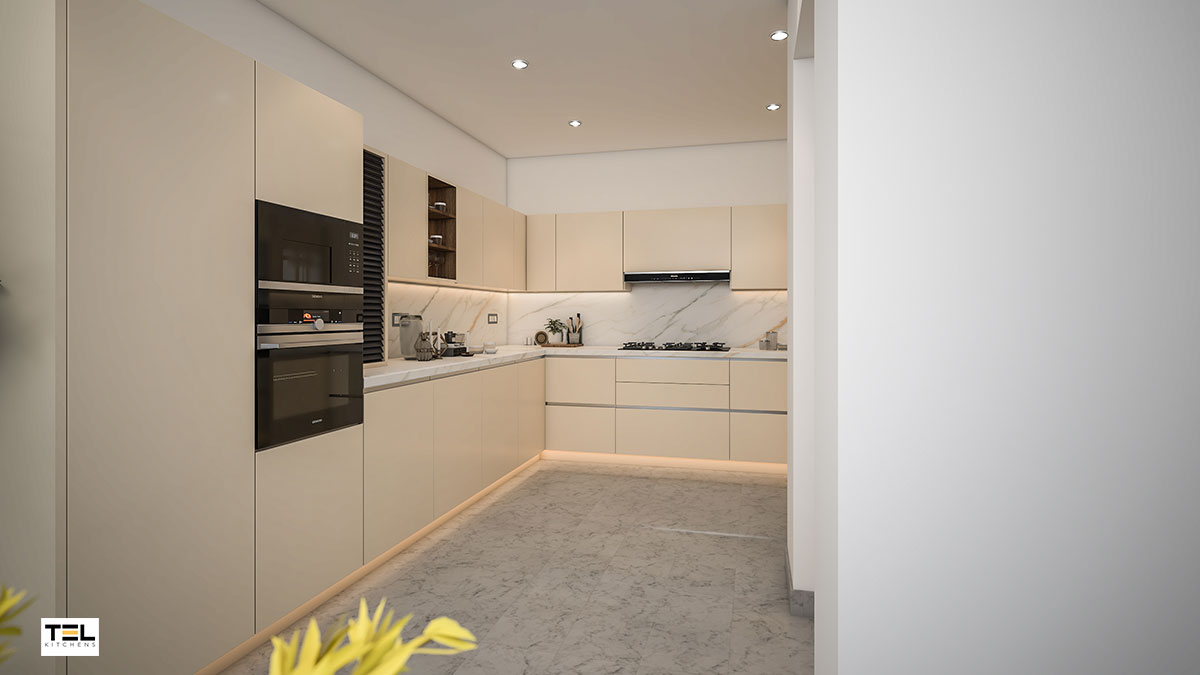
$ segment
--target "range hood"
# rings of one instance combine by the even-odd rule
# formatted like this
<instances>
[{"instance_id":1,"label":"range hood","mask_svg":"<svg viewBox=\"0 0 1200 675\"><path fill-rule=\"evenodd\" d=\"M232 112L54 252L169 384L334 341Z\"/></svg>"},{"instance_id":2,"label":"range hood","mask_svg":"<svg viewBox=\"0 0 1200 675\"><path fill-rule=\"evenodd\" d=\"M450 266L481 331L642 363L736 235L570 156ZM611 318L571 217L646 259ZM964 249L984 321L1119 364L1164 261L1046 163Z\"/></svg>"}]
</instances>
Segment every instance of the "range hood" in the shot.
<instances>
[{"instance_id":1,"label":"range hood","mask_svg":"<svg viewBox=\"0 0 1200 675\"><path fill-rule=\"evenodd\" d=\"M730 270L688 270L682 271L632 272L624 272L624 279L625 283L653 283L676 282L728 282L730 278Z\"/></svg>"}]
</instances>

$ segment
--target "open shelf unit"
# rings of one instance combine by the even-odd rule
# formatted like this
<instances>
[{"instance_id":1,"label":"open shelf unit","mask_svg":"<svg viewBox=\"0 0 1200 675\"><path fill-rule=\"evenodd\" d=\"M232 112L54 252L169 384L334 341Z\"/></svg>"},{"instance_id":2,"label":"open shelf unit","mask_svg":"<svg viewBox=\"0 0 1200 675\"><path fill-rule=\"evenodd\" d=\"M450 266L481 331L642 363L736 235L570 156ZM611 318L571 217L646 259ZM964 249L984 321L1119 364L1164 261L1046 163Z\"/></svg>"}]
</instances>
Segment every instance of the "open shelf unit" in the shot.
<instances>
[{"instance_id":1,"label":"open shelf unit","mask_svg":"<svg viewBox=\"0 0 1200 675\"><path fill-rule=\"evenodd\" d=\"M428 276L432 278L449 279L456 279L456 195L454 186L430 175L428 181ZM435 207L434 203L445 203L444 208Z\"/></svg>"}]
</instances>

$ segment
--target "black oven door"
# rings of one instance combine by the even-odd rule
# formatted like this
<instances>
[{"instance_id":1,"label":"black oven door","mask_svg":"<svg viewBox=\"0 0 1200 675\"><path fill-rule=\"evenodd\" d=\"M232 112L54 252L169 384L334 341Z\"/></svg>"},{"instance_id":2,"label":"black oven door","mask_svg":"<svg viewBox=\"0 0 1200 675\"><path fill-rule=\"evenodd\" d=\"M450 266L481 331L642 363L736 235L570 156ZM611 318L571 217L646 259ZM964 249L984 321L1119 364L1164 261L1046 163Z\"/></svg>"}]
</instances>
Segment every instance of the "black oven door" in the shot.
<instances>
[{"instance_id":1,"label":"black oven door","mask_svg":"<svg viewBox=\"0 0 1200 675\"><path fill-rule=\"evenodd\" d=\"M256 452L337 429L363 423L362 333L357 332L293 335L259 335L256 357Z\"/></svg>"}]
</instances>

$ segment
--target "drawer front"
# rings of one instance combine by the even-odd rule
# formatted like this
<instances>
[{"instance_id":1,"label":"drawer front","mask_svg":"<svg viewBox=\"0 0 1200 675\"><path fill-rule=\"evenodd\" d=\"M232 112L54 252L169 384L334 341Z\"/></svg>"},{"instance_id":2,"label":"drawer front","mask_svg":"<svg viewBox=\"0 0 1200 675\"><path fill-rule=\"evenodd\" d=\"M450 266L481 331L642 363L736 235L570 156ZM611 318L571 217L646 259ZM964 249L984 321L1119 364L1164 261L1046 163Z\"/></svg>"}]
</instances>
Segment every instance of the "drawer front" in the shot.
<instances>
[{"instance_id":1,"label":"drawer front","mask_svg":"<svg viewBox=\"0 0 1200 675\"><path fill-rule=\"evenodd\" d=\"M623 382L664 383L687 384L729 384L729 363L724 359L648 358L627 358L616 360L616 380Z\"/></svg>"},{"instance_id":2,"label":"drawer front","mask_svg":"<svg viewBox=\"0 0 1200 675\"><path fill-rule=\"evenodd\" d=\"M546 409L546 449L559 450L612 453L614 449L614 409L571 406L558 406L548 405Z\"/></svg>"},{"instance_id":3,"label":"drawer front","mask_svg":"<svg viewBox=\"0 0 1200 675\"><path fill-rule=\"evenodd\" d=\"M787 411L787 362L765 362L735 361L730 363L730 409L738 410Z\"/></svg>"},{"instance_id":4,"label":"drawer front","mask_svg":"<svg viewBox=\"0 0 1200 675\"><path fill-rule=\"evenodd\" d=\"M616 452L625 454L729 460L729 413L722 412L616 409Z\"/></svg>"},{"instance_id":5,"label":"drawer front","mask_svg":"<svg viewBox=\"0 0 1200 675\"><path fill-rule=\"evenodd\" d=\"M616 385L616 405L704 408L726 410L729 406L729 390L728 385L678 384L619 382Z\"/></svg>"},{"instance_id":6,"label":"drawer front","mask_svg":"<svg viewBox=\"0 0 1200 675\"><path fill-rule=\"evenodd\" d=\"M614 359L551 357L546 359L546 398L547 402L613 405L615 400L614 386L615 382L614 369Z\"/></svg>"},{"instance_id":7,"label":"drawer front","mask_svg":"<svg viewBox=\"0 0 1200 675\"><path fill-rule=\"evenodd\" d=\"M730 460L785 463L787 447L787 415L748 413L730 413Z\"/></svg>"}]
</instances>

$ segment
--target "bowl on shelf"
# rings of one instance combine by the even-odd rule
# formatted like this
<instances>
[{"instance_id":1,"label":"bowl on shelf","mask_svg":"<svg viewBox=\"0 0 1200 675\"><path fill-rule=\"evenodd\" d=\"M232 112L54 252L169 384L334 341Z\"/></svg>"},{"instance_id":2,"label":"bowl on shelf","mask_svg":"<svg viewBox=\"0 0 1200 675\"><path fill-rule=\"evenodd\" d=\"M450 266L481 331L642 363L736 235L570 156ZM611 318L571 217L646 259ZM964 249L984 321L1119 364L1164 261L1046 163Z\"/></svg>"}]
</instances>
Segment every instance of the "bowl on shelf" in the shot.
<instances>
[{"instance_id":1,"label":"bowl on shelf","mask_svg":"<svg viewBox=\"0 0 1200 675\"><path fill-rule=\"evenodd\" d=\"M444 211L447 207L447 203L442 201L436 201L432 203L432 207L438 210Z\"/></svg>"}]
</instances>

